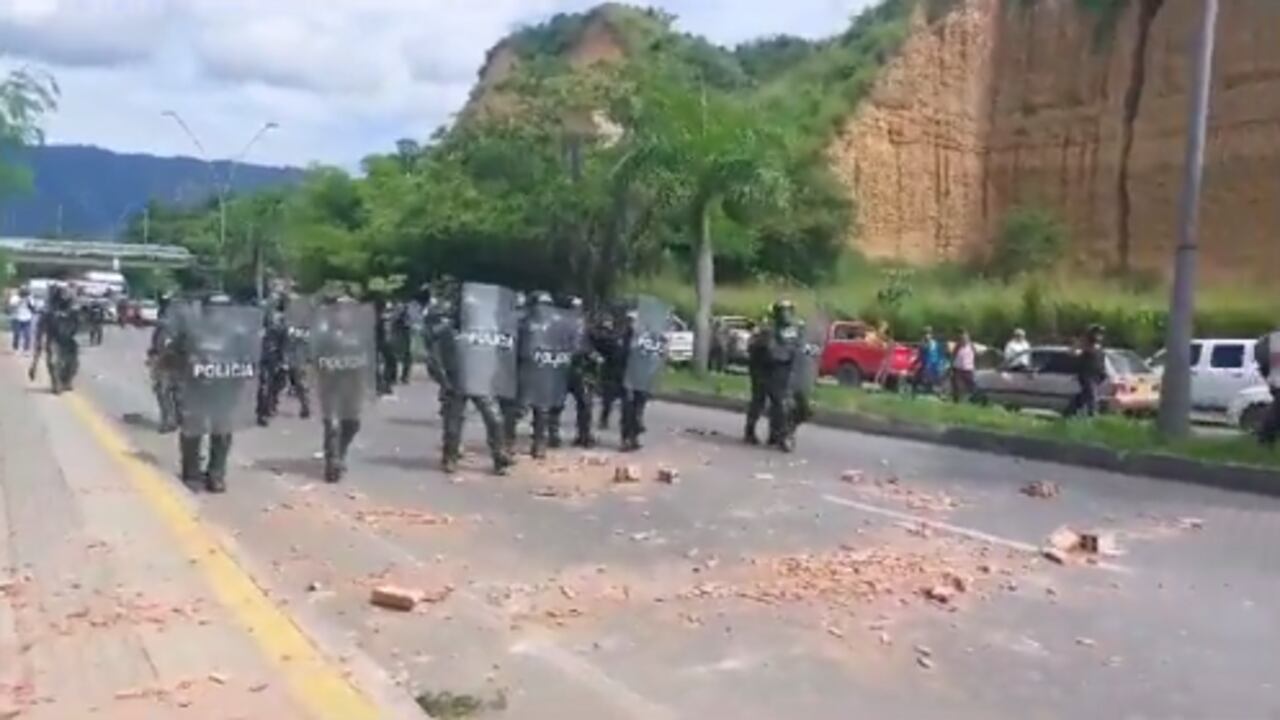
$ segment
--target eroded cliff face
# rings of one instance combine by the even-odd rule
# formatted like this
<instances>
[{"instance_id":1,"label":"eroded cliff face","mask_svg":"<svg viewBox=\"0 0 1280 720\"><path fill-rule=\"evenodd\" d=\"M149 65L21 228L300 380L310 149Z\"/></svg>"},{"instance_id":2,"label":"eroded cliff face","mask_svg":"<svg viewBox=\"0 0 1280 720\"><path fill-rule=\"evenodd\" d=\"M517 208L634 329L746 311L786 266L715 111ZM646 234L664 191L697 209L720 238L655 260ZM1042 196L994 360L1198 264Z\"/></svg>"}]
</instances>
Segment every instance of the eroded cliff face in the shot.
<instances>
[{"instance_id":1,"label":"eroded cliff face","mask_svg":"<svg viewBox=\"0 0 1280 720\"><path fill-rule=\"evenodd\" d=\"M1072 258L1083 264L1167 272L1176 237L1194 36L1200 20L1200 3L1187 0L1131 0L1115 27L1099 32L1099 18L1070 0L971 0L933 27L917 16L911 39L830 149L831 161L860 207L855 243L870 256L924 262L965 257L986 251L1004 213L1021 202L1052 207L1072 227ZM1273 0L1227 0L1222 3L1201 216L1201 246L1205 277L1215 281L1257 279L1280 264L1280 3Z\"/></svg>"}]
</instances>

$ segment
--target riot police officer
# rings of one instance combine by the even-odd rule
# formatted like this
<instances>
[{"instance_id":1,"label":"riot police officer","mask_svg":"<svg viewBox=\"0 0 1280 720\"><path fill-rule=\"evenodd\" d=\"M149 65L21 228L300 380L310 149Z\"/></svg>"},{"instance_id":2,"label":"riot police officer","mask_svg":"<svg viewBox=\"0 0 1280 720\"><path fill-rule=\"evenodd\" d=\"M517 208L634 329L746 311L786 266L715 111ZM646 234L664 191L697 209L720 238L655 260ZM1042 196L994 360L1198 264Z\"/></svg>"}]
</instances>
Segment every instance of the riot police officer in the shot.
<instances>
[{"instance_id":1,"label":"riot police officer","mask_svg":"<svg viewBox=\"0 0 1280 720\"><path fill-rule=\"evenodd\" d=\"M1107 378L1105 351L1104 346L1105 328L1097 323L1089 327L1081 343L1076 359L1076 372L1079 389L1064 412L1064 417L1074 417L1082 413L1087 417L1094 417L1099 411L1099 387Z\"/></svg>"},{"instance_id":2,"label":"riot police officer","mask_svg":"<svg viewBox=\"0 0 1280 720\"><path fill-rule=\"evenodd\" d=\"M310 312L308 304L283 294L276 301L272 309L265 317L262 365L258 389L258 424L265 427L278 412L280 395L287 389L300 403L299 417L307 420L310 416L310 395L306 379L308 325Z\"/></svg>"},{"instance_id":3,"label":"riot police officer","mask_svg":"<svg viewBox=\"0 0 1280 720\"><path fill-rule=\"evenodd\" d=\"M629 311L623 337L627 353L626 369L623 379L621 449L625 452L634 452L641 448L640 438L646 430L644 418L648 400L665 365L667 352L665 332L670 318L670 307L659 299L649 296L639 296L635 310Z\"/></svg>"},{"instance_id":4,"label":"riot police officer","mask_svg":"<svg viewBox=\"0 0 1280 720\"><path fill-rule=\"evenodd\" d=\"M168 294L161 296L158 301L158 321L153 329L146 360L151 382L159 413L159 433L166 434L174 432L178 426L181 404L179 383L176 368L172 365L173 355L170 351L170 344L173 338L173 329L170 324L171 298Z\"/></svg>"},{"instance_id":5,"label":"riot police officer","mask_svg":"<svg viewBox=\"0 0 1280 720\"><path fill-rule=\"evenodd\" d=\"M225 294L215 294L207 299L200 308L186 308L174 318L174 337L169 347L181 372L182 398L180 445L182 481L193 489L201 485L210 492L219 493L226 491L226 468L234 430L252 423L252 407L248 398L260 366L263 325L262 312L259 308L235 306ZM201 463L205 435L209 438L207 463Z\"/></svg>"},{"instance_id":6,"label":"riot police officer","mask_svg":"<svg viewBox=\"0 0 1280 720\"><path fill-rule=\"evenodd\" d=\"M105 313L105 309L103 305L104 300L95 300L85 305L85 313L88 326L88 338L90 346L100 346L103 342L104 337Z\"/></svg>"},{"instance_id":7,"label":"riot police officer","mask_svg":"<svg viewBox=\"0 0 1280 720\"><path fill-rule=\"evenodd\" d=\"M628 350L625 335L612 313L604 313L591 328L589 341L592 348L600 358L600 394L601 406L598 427L602 430L608 430L614 405L621 401L624 393L623 382L626 370Z\"/></svg>"},{"instance_id":8,"label":"riot police officer","mask_svg":"<svg viewBox=\"0 0 1280 720\"><path fill-rule=\"evenodd\" d=\"M1261 376L1268 386L1273 400L1258 431L1258 440L1264 445L1271 447L1275 445L1280 435L1280 331L1274 331L1259 338L1254 347L1254 358Z\"/></svg>"},{"instance_id":9,"label":"riot police officer","mask_svg":"<svg viewBox=\"0 0 1280 720\"><path fill-rule=\"evenodd\" d=\"M823 314L816 313L809 321L796 322L800 340L791 370L788 397L790 406L787 415L787 427L785 441L781 448L788 452L794 450L798 428L813 417L811 396L819 375L821 357L828 333L829 323Z\"/></svg>"},{"instance_id":10,"label":"riot police officer","mask_svg":"<svg viewBox=\"0 0 1280 720\"><path fill-rule=\"evenodd\" d=\"M586 329L582 299L572 296L566 304L571 320L576 326L574 334L574 349L570 364L568 384L568 393L575 403L576 421L576 432L573 446L583 448L593 448L596 442L593 433L593 404L599 379L601 357L592 345ZM549 445L553 448L559 447L561 439L561 424L564 407L562 403L551 415Z\"/></svg>"},{"instance_id":11,"label":"riot police officer","mask_svg":"<svg viewBox=\"0 0 1280 720\"><path fill-rule=\"evenodd\" d=\"M346 473L348 451L361 427L363 404L376 397L376 353L374 333L375 315L372 306L357 304L348 294L329 295L316 311L312 327L310 350L315 370L323 431L324 479L330 483L338 483Z\"/></svg>"},{"instance_id":12,"label":"riot police officer","mask_svg":"<svg viewBox=\"0 0 1280 720\"><path fill-rule=\"evenodd\" d=\"M398 363L393 341L394 329L394 306L383 298L376 298L374 302L377 324L375 330L375 340L379 360L376 379L378 395L388 396L393 394L393 387L398 376Z\"/></svg>"},{"instance_id":13,"label":"riot police officer","mask_svg":"<svg viewBox=\"0 0 1280 720\"><path fill-rule=\"evenodd\" d=\"M517 387L510 397L504 397L500 395L496 398L501 418L502 439L505 456L514 459L516 451L516 442L519 424L525 415L525 409L519 399L518 380ZM517 292L514 296L515 310L515 319L518 326L522 326L527 312L527 298L524 293ZM519 375L519 369L517 364L517 379ZM519 363L518 355L516 362Z\"/></svg>"},{"instance_id":14,"label":"riot police officer","mask_svg":"<svg viewBox=\"0 0 1280 720\"><path fill-rule=\"evenodd\" d=\"M568 390L570 367L574 353L580 344L580 326L574 314L564 309L553 306L550 294L538 292L533 295L529 309L520 326L518 362L520 404L532 410L533 422L531 453L534 458L544 458L548 444L555 448L560 446L557 418L558 411L563 409Z\"/></svg>"},{"instance_id":15,"label":"riot police officer","mask_svg":"<svg viewBox=\"0 0 1280 720\"><path fill-rule=\"evenodd\" d=\"M391 307L390 334L391 351L395 362L394 374L389 381L393 384L409 385L412 369L412 330L413 324L409 303L398 302Z\"/></svg>"},{"instance_id":16,"label":"riot police officer","mask_svg":"<svg viewBox=\"0 0 1280 720\"><path fill-rule=\"evenodd\" d=\"M765 335L763 355L765 366L765 394L768 405L769 427L769 444L784 450L790 450L789 416L791 411L791 399L790 395L792 367L798 353L802 351L800 333L794 318L794 305L786 299L774 303L770 327Z\"/></svg>"},{"instance_id":17,"label":"riot police officer","mask_svg":"<svg viewBox=\"0 0 1280 720\"><path fill-rule=\"evenodd\" d=\"M750 445L760 445L756 429L759 421L766 409L768 398L767 388L768 370L768 342L769 326L768 322L762 322L753 331L748 342L747 355L747 365L750 388L750 399L747 410L743 441Z\"/></svg>"},{"instance_id":18,"label":"riot police officer","mask_svg":"<svg viewBox=\"0 0 1280 720\"><path fill-rule=\"evenodd\" d=\"M504 394L514 395L516 328L513 298L503 287L469 284L462 285L460 302L453 308L445 301L433 315L427 329L428 371L440 386L441 414L443 422L442 470L447 473L456 472L461 456L461 446L466 404L473 405L482 419L495 474L505 475L512 463L503 435L503 430L494 406L493 396Z\"/></svg>"},{"instance_id":19,"label":"riot police officer","mask_svg":"<svg viewBox=\"0 0 1280 720\"><path fill-rule=\"evenodd\" d=\"M78 357L79 347L76 335L79 329L79 317L66 287L54 284L50 290L47 306L38 323L35 350L28 373L29 379L34 380L41 352L45 353L46 369L49 374L52 392L56 395L71 389L79 366Z\"/></svg>"}]
</instances>

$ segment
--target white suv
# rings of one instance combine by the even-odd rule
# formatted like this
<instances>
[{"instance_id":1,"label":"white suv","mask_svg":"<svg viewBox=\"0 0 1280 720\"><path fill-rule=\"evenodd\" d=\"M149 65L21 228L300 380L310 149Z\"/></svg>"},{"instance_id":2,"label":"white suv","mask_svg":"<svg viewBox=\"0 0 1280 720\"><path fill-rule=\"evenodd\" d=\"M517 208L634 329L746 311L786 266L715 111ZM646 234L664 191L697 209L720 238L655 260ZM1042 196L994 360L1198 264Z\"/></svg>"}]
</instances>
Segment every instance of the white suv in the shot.
<instances>
[{"instance_id":1,"label":"white suv","mask_svg":"<svg viewBox=\"0 0 1280 720\"><path fill-rule=\"evenodd\" d=\"M1254 357L1255 339L1197 339L1192 342L1191 353L1192 386L1191 391L1193 409L1198 412L1220 414L1225 412L1241 392L1262 382ZM1150 360L1151 364L1162 371L1165 352L1161 351Z\"/></svg>"},{"instance_id":2,"label":"white suv","mask_svg":"<svg viewBox=\"0 0 1280 720\"><path fill-rule=\"evenodd\" d=\"M1240 392L1232 401L1227 410L1227 420L1229 424L1255 435L1259 430L1270 409L1273 399L1270 387L1264 383L1250 387Z\"/></svg>"}]
</instances>

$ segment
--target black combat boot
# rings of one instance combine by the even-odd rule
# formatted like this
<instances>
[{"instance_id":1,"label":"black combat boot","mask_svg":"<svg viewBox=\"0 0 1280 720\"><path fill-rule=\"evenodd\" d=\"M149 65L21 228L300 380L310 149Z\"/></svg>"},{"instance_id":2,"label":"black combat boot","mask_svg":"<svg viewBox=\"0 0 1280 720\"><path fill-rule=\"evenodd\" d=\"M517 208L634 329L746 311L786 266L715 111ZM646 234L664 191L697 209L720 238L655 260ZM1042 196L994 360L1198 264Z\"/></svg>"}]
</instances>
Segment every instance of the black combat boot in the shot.
<instances>
[{"instance_id":1,"label":"black combat boot","mask_svg":"<svg viewBox=\"0 0 1280 720\"><path fill-rule=\"evenodd\" d=\"M212 493L222 493L226 491L225 477L227 464L233 436L229 434L211 434L208 463L205 476L206 489Z\"/></svg>"},{"instance_id":2,"label":"black combat boot","mask_svg":"<svg viewBox=\"0 0 1280 720\"><path fill-rule=\"evenodd\" d=\"M201 454L202 436L181 435L180 440L181 470L181 479L184 484L194 491L202 484L203 476L201 469Z\"/></svg>"}]
</instances>

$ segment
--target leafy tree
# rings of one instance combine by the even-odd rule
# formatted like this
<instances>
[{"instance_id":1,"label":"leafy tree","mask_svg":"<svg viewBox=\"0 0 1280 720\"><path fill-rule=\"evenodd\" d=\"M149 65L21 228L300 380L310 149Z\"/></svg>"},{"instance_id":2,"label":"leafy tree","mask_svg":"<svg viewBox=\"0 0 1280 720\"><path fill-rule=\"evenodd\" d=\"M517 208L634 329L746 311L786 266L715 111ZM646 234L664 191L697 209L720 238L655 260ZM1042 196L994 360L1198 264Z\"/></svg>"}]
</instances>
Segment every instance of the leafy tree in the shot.
<instances>
[{"instance_id":1,"label":"leafy tree","mask_svg":"<svg viewBox=\"0 0 1280 720\"><path fill-rule=\"evenodd\" d=\"M9 254L6 250L0 249L0 289L7 287L13 272L13 268Z\"/></svg>"},{"instance_id":2,"label":"leafy tree","mask_svg":"<svg viewBox=\"0 0 1280 720\"><path fill-rule=\"evenodd\" d=\"M59 90L52 76L26 68L9 72L8 76L0 82L0 196L7 192L29 189L31 179L29 170L12 162L15 151L26 145L42 143L44 138L41 123L47 114L56 110Z\"/></svg>"}]
</instances>

